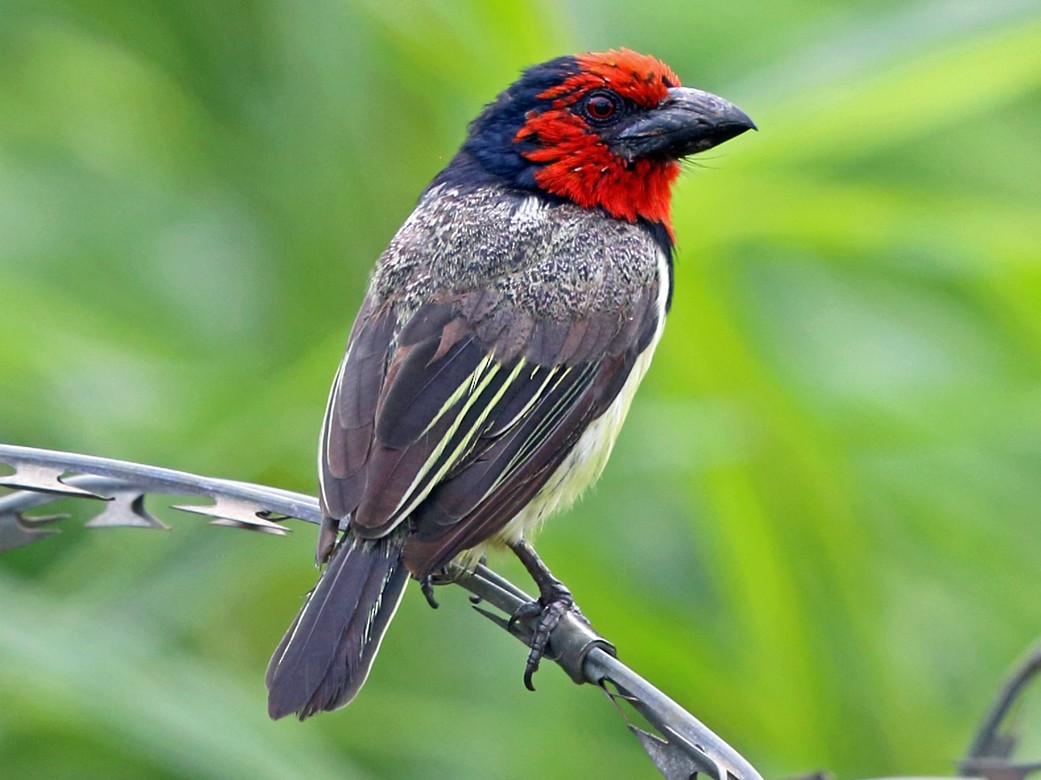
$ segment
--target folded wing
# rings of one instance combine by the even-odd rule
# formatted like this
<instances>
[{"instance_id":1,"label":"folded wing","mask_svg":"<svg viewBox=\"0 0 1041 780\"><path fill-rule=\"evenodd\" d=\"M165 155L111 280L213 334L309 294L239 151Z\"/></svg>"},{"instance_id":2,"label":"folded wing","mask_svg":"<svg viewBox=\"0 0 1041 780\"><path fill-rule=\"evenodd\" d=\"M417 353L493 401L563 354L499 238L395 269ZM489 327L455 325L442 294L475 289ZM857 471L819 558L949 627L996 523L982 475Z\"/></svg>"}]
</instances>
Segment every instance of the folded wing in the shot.
<instances>
[{"instance_id":1,"label":"folded wing","mask_svg":"<svg viewBox=\"0 0 1041 780\"><path fill-rule=\"evenodd\" d=\"M658 324L658 287L647 285L616 311L592 313L571 322L540 318L483 290L424 305L402 321L393 307L377 309L370 300L362 307L329 400L320 452L323 509L331 519L349 519L355 536L378 539L407 523L406 565L416 577L432 573L463 551L494 536L534 496L570 452L589 423L605 411L625 383L639 354L650 345ZM326 547L335 529L327 529Z\"/></svg>"}]
</instances>

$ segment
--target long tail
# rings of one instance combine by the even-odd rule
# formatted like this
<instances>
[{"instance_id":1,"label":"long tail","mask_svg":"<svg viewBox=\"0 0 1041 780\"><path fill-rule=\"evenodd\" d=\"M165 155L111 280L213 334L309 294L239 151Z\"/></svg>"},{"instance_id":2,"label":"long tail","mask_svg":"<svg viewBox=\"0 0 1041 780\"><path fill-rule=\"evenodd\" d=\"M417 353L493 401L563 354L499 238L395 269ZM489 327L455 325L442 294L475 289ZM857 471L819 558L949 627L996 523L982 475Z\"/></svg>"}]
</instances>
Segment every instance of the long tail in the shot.
<instances>
[{"instance_id":1,"label":"long tail","mask_svg":"<svg viewBox=\"0 0 1041 780\"><path fill-rule=\"evenodd\" d=\"M269 692L268 713L274 720L295 712L301 720L319 711L336 709L349 703L364 684L385 632L401 600L409 575L401 559L401 548L390 538L372 542L346 537L337 548L321 577L274 653L267 670L266 681Z\"/></svg>"}]
</instances>

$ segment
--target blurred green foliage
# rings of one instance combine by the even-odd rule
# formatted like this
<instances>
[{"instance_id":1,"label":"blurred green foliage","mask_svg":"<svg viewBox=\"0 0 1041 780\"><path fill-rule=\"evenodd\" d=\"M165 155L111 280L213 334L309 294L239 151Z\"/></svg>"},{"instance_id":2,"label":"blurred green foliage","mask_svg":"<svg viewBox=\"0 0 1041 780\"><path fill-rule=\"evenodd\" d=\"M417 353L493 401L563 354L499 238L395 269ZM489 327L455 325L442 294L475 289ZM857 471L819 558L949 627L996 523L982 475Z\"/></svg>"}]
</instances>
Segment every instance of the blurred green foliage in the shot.
<instances>
[{"instance_id":1,"label":"blurred green foliage","mask_svg":"<svg viewBox=\"0 0 1041 780\"><path fill-rule=\"evenodd\" d=\"M625 45L661 56L686 82L734 99L761 128L690 164L675 198L677 292L667 333L600 488L542 535L539 549L626 660L722 733L768 776L827 767L845 777L950 771L1008 664L1041 629L1041 5L1037 2L822 2L537 2L356 0L0 2L0 441L106 455L314 492L313 453L325 396L371 265L429 180L459 145L467 121L526 65L561 53ZM7 778L655 777L654 771L603 698L546 668L534 696L520 687L523 648L469 612L463 593L446 592L439 612L408 595L367 687L353 707L300 724L267 721L262 676L267 657L314 577L310 528L282 540L210 528L181 515L171 533L77 530L0 558L0 775Z\"/></svg>"}]
</instances>

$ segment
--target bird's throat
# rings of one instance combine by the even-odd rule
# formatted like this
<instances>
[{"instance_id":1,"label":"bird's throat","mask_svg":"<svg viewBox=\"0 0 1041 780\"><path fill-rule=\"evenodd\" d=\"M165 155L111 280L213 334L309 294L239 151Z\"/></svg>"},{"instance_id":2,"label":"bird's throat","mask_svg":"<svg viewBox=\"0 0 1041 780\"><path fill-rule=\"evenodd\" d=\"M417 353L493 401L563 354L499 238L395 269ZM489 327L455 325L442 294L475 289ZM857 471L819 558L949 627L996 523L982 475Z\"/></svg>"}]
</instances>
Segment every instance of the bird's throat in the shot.
<instances>
[{"instance_id":1,"label":"bird's throat","mask_svg":"<svg viewBox=\"0 0 1041 780\"><path fill-rule=\"evenodd\" d=\"M671 186L680 173L680 165L672 160L641 159L629 162L616 155L599 137L587 132L569 117L564 118L556 110L530 117L516 140L535 140L539 147L521 153L527 159L540 165L533 175L538 186L547 192L567 199L584 208L601 208L613 217L632 222L642 219L663 225L672 239L671 210Z\"/></svg>"},{"instance_id":2,"label":"bird's throat","mask_svg":"<svg viewBox=\"0 0 1041 780\"><path fill-rule=\"evenodd\" d=\"M535 178L540 187L553 194L567 198L585 208L601 208L613 217L632 222L642 219L664 225L670 238L674 238L671 221L671 186L679 171L679 166L674 163L653 163L641 159L630 170L622 165L610 166L604 165L584 166L564 172L558 169L566 167L564 163L549 165L537 172ZM638 168L648 168L644 172Z\"/></svg>"}]
</instances>

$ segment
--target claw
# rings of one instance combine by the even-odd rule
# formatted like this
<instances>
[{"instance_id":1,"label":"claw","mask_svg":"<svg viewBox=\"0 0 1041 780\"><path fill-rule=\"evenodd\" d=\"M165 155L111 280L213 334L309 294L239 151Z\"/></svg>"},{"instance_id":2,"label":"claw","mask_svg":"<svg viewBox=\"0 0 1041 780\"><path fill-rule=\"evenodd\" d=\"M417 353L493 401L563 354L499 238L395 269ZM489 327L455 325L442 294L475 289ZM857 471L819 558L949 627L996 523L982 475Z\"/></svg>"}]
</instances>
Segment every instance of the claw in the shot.
<instances>
[{"instance_id":1,"label":"claw","mask_svg":"<svg viewBox=\"0 0 1041 780\"><path fill-rule=\"evenodd\" d=\"M529 645L529 654L526 661L523 679L525 687L531 691L535 690L532 679L533 675L539 668L541 660L546 654L551 634L565 614L574 608L574 601L570 592L558 582L544 589L538 601L525 606L534 607L537 611L537 619ZM518 612L526 611L523 606Z\"/></svg>"},{"instance_id":2,"label":"claw","mask_svg":"<svg viewBox=\"0 0 1041 780\"><path fill-rule=\"evenodd\" d=\"M432 608L436 609L440 606L434 595L435 586L451 584L457 581L458 574L449 566L427 574L418 578L422 592L428 603Z\"/></svg>"},{"instance_id":3,"label":"claw","mask_svg":"<svg viewBox=\"0 0 1041 780\"><path fill-rule=\"evenodd\" d=\"M423 594L431 608L436 609L440 606L434 595L434 575L428 574L420 579L420 586Z\"/></svg>"},{"instance_id":4,"label":"claw","mask_svg":"<svg viewBox=\"0 0 1041 780\"><path fill-rule=\"evenodd\" d=\"M539 601L529 601L517 609L509 619L508 623L508 627L511 633L516 634L520 633L518 627L519 623L539 617L542 612L542 606Z\"/></svg>"}]
</instances>

